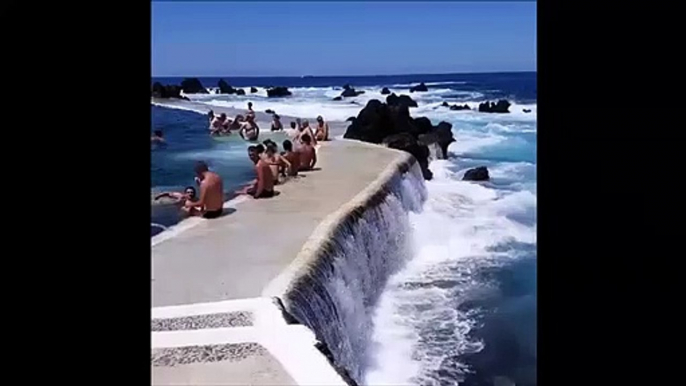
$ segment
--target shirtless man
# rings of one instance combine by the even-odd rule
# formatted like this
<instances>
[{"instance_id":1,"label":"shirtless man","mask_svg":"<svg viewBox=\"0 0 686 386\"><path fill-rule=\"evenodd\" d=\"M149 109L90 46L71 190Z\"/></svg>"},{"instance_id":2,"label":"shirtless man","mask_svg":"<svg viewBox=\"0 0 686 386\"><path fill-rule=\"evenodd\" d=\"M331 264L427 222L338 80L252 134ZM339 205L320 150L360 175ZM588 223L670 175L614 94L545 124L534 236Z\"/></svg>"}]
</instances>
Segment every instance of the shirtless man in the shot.
<instances>
[{"instance_id":1,"label":"shirtless man","mask_svg":"<svg viewBox=\"0 0 686 386\"><path fill-rule=\"evenodd\" d=\"M297 139L302 145L303 141L302 139L304 135L308 135L310 138L313 145L316 145L317 143L311 128L309 127L309 123L306 119L302 121L302 125L299 132Z\"/></svg>"},{"instance_id":2,"label":"shirtless man","mask_svg":"<svg viewBox=\"0 0 686 386\"><path fill-rule=\"evenodd\" d=\"M276 143L270 141L266 146L264 159L269 165L276 184L280 184L279 177L281 175L286 176L286 171L290 170L291 166L290 162L286 158L281 156L278 152L278 148Z\"/></svg>"},{"instance_id":3,"label":"shirtless man","mask_svg":"<svg viewBox=\"0 0 686 386\"><path fill-rule=\"evenodd\" d=\"M249 141L256 141L259 136L259 128L254 121L254 115L246 115L246 122L241 123L241 127L239 133L241 137Z\"/></svg>"},{"instance_id":4,"label":"shirtless man","mask_svg":"<svg viewBox=\"0 0 686 386\"><path fill-rule=\"evenodd\" d=\"M317 123L315 135L315 139L318 141L328 141L329 139L329 127L328 123L324 121L322 116L318 116L316 119Z\"/></svg>"},{"instance_id":5,"label":"shirtless man","mask_svg":"<svg viewBox=\"0 0 686 386\"><path fill-rule=\"evenodd\" d=\"M253 106L252 102L248 102L248 112L247 110L246 116L252 116L252 117L254 121L255 115L255 113L252 107Z\"/></svg>"},{"instance_id":6,"label":"shirtless man","mask_svg":"<svg viewBox=\"0 0 686 386\"><path fill-rule=\"evenodd\" d=\"M248 149L249 156L255 165L255 167L257 178L253 185L245 190L236 193L250 195L254 198L268 198L274 196L274 179L268 163L263 158L263 154L265 151L264 146L260 144L256 146L250 146Z\"/></svg>"},{"instance_id":7,"label":"shirtless man","mask_svg":"<svg viewBox=\"0 0 686 386\"><path fill-rule=\"evenodd\" d=\"M284 152L282 153L282 157L287 160L290 164L290 168L288 170L287 174L290 176L297 176L300 165L300 153L293 151L293 143L289 140L285 140L283 143Z\"/></svg>"},{"instance_id":8,"label":"shirtless man","mask_svg":"<svg viewBox=\"0 0 686 386\"><path fill-rule=\"evenodd\" d=\"M160 144L165 143L165 139L163 137L163 132L160 130L156 130L153 133L152 137L151 135L151 144L158 143Z\"/></svg>"},{"instance_id":9,"label":"shirtless man","mask_svg":"<svg viewBox=\"0 0 686 386\"><path fill-rule=\"evenodd\" d=\"M228 127L227 117L225 113L223 113L219 116L213 116L213 118L210 125L210 129L211 135L219 135L226 130L227 125Z\"/></svg>"},{"instance_id":10,"label":"shirtless man","mask_svg":"<svg viewBox=\"0 0 686 386\"><path fill-rule=\"evenodd\" d=\"M195 164L195 171L196 177L200 182L200 196L199 200L187 200L183 206L187 208L199 207L202 217L209 219L220 217L223 212L223 183L221 178L218 174L211 172L205 162L200 161Z\"/></svg>"},{"instance_id":11,"label":"shirtless man","mask_svg":"<svg viewBox=\"0 0 686 386\"><path fill-rule=\"evenodd\" d=\"M311 137L305 133L301 138L302 142L302 146L297 150L300 154L300 166L299 171L305 171L312 170L317 162L316 150L311 143Z\"/></svg>"}]
</instances>

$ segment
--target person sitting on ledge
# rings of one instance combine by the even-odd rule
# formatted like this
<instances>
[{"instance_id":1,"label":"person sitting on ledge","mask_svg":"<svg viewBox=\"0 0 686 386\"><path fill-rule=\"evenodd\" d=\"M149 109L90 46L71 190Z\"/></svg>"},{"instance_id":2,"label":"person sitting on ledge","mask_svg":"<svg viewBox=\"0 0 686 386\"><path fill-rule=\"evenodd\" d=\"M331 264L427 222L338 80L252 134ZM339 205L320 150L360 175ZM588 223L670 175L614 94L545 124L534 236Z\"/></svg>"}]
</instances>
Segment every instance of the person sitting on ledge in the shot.
<instances>
[{"instance_id":1,"label":"person sitting on ledge","mask_svg":"<svg viewBox=\"0 0 686 386\"><path fill-rule=\"evenodd\" d=\"M253 184L245 189L235 193L249 195L256 199L261 198L268 198L274 196L274 180L273 175L268 163L263 159L265 150L263 145L259 144L259 145L248 147L248 153L249 157L254 164L257 178Z\"/></svg>"},{"instance_id":2,"label":"person sitting on ledge","mask_svg":"<svg viewBox=\"0 0 686 386\"><path fill-rule=\"evenodd\" d=\"M265 152L265 159L269 165L276 185L282 182L278 180L280 175L286 176L286 171L290 170L291 166L290 162L285 158L281 156L278 152L278 145L274 142L268 139L265 144L266 149Z\"/></svg>"},{"instance_id":3,"label":"person sitting on ledge","mask_svg":"<svg viewBox=\"0 0 686 386\"><path fill-rule=\"evenodd\" d=\"M156 130L153 133L152 137L151 135L151 144L156 144L154 143L161 144L165 143L165 139L163 137L163 132L160 130Z\"/></svg>"},{"instance_id":4,"label":"person sitting on ledge","mask_svg":"<svg viewBox=\"0 0 686 386\"><path fill-rule=\"evenodd\" d=\"M313 169L317 161L316 151L314 147L311 142L311 138L308 134L304 134L301 138L302 142L302 146L297 150L300 154L300 164L299 171L308 171Z\"/></svg>"},{"instance_id":5,"label":"person sitting on ledge","mask_svg":"<svg viewBox=\"0 0 686 386\"><path fill-rule=\"evenodd\" d=\"M308 135L310 137L312 144L316 146L317 142L312 131L312 130L309 125L309 121L306 119L302 121L302 125L299 132L298 137L300 144L303 144L302 138L304 135Z\"/></svg>"},{"instance_id":6,"label":"person sitting on ledge","mask_svg":"<svg viewBox=\"0 0 686 386\"><path fill-rule=\"evenodd\" d=\"M285 140L283 143L284 152L282 153L282 157L287 160L290 164L287 174L292 177L298 175L298 171L300 167L300 153L293 150L293 143L289 140Z\"/></svg>"},{"instance_id":7,"label":"person sitting on ledge","mask_svg":"<svg viewBox=\"0 0 686 386\"><path fill-rule=\"evenodd\" d=\"M328 141L329 139L329 127L328 123L324 121L322 116L318 116L316 119L317 121L317 125L315 135L315 139L318 141Z\"/></svg>"},{"instance_id":8,"label":"person sitting on ledge","mask_svg":"<svg viewBox=\"0 0 686 386\"><path fill-rule=\"evenodd\" d=\"M208 165L204 162L200 161L196 163L194 170L200 186L200 196L199 200L187 200L184 205L185 208L200 207L199 213L205 218L210 219L220 217L223 212L223 183L221 177L216 173L209 171Z\"/></svg>"}]
</instances>

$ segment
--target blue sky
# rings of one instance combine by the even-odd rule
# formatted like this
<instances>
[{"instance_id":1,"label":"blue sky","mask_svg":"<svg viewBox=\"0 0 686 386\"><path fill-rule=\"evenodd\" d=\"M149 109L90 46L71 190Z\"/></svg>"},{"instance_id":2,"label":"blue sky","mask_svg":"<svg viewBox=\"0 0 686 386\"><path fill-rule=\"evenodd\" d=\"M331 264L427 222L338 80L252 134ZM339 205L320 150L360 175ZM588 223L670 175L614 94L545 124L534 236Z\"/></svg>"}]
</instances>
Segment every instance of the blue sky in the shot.
<instances>
[{"instance_id":1,"label":"blue sky","mask_svg":"<svg viewBox=\"0 0 686 386\"><path fill-rule=\"evenodd\" d=\"M339 2L152 2L152 76L291 76L314 75L375 75L518 71L536 71L536 2L397 2Z\"/></svg>"}]
</instances>

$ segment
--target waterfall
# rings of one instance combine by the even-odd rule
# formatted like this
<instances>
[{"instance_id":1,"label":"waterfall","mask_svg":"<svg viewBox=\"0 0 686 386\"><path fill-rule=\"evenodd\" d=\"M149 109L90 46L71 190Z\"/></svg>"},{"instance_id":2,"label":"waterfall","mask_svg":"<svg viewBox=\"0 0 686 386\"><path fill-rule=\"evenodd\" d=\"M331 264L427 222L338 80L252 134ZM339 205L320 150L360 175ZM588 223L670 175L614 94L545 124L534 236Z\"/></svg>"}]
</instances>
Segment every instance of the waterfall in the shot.
<instances>
[{"instance_id":1,"label":"waterfall","mask_svg":"<svg viewBox=\"0 0 686 386\"><path fill-rule=\"evenodd\" d=\"M397 174L367 207L349 215L346 221L339 226L324 253L316 261L306 275L302 276L285 296L288 312L301 323L309 327L326 346L336 367L345 370L355 383L361 384L368 359L368 349L372 327L372 314L377 301L389 277L400 269L408 259L413 256L411 242L408 211L419 212L427 195L420 167L415 163L407 172Z\"/></svg>"}]
</instances>

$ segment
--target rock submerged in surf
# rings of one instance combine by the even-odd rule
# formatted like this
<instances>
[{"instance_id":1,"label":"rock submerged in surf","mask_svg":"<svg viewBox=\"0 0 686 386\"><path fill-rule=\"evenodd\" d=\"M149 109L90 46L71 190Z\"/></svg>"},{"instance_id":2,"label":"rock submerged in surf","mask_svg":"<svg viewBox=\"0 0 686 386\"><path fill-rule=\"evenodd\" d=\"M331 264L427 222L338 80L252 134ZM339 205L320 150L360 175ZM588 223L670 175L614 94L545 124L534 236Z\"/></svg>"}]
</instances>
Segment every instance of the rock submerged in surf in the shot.
<instances>
[{"instance_id":1,"label":"rock submerged in surf","mask_svg":"<svg viewBox=\"0 0 686 386\"><path fill-rule=\"evenodd\" d=\"M480 166L480 167L469 169L465 174L462 179L464 181L490 181L490 176L488 170L485 166Z\"/></svg>"},{"instance_id":2,"label":"rock submerged in surf","mask_svg":"<svg viewBox=\"0 0 686 386\"><path fill-rule=\"evenodd\" d=\"M246 93L244 89L237 89L236 91L236 95L246 95Z\"/></svg>"},{"instance_id":3,"label":"rock submerged in surf","mask_svg":"<svg viewBox=\"0 0 686 386\"><path fill-rule=\"evenodd\" d=\"M419 84L419 85L411 87L409 91L411 92L409 93L418 92L427 92L428 90L428 88L423 82Z\"/></svg>"},{"instance_id":4,"label":"rock submerged in surf","mask_svg":"<svg viewBox=\"0 0 686 386\"><path fill-rule=\"evenodd\" d=\"M354 97L362 94L366 92L364 91L359 91L348 85L345 85L343 91L340 96L343 97Z\"/></svg>"},{"instance_id":5,"label":"rock submerged in surf","mask_svg":"<svg viewBox=\"0 0 686 386\"><path fill-rule=\"evenodd\" d=\"M387 99L392 103L383 103L378 100L370 100L367 104L354 119L350 120L351 124L347 128L344 138L360 140L366 142L382 144L395 149L406 151L415 157L421 169L425 179L430 180L433 175L428 167L430 153L429 146L437 145L441 150L439 157L447 157L447 146L455 140L451 131L452 125L443 121L434 127L431 120L425 117L411 118L409 111L408 100L416 104L412 99L406 96L407 100L392 94Z\"/></svg>"},{"instance_id":6,"label":"rock submerged in surf","mask_svg":"<svg viewBox=\"0 0 686 386\"><path fill-rule=\"evenodd\" d=\"M155 82L152 87L151 94L152 98L167 99L181 99L188 100L188 98L180 95L182 88L177 85L163 85L159 82Z\"/></svg>"},{"instance_id":7,"label":"rock submerged in surf","mask_svg":"<svg viewBox=\"0 0 686 386\"><path fill-rule=\"evenodd\" d=\"M338 97L334 97L333 100L334 101L341 101L342 99L342 97L340 96L336 96Z\"/></svg>"},{"instance_id":8,"label":"rock submerged in surf","mask_svg":"<svg viewBox=\"0 0 686 386\"><path fill-rule=\"evenodd\" d=\"M253 87L250 88L250 93L256 93L258 92L257 88Z\"/></svg>"},{"instance_id":9,"label":"rock submerged in surf","mask_svg":"<svg viewBox=\"0 0 686 386\"><path fill-rule=\"evenodd\" d=\"M267 89L267 96L270 97L282 97L291 96L292 94L288 89L287 87L279 86Z\"/></svg>"},{"instance_id":10,"label":"rock submerged in surf","mask_svg":"<svg viewBox=\"0 0 686 386\"><path fill-rule=\"evenodd\" d=\"M488 101L479 104L478 109L479 112L494 113L509 113L509 107L512 105L509 101L502 99L496 102L496 103Z\"/></svg>"},{"instance_id":11,"label":"rock submerged in surf","mask_svg":"<svg viewBox=\"0 0 686 386\"><path fill-rule=\"evenodd\" d=\"M391 92L387 87L383 87L381 91L382 96L383 95L387 95L392 93Z\"/></svg>"},{"instance_id":12,"label":"rock submerged in surf","mask_svg":"<svg viewBox=\"0 0 686 386\"><path fill-rule=\"evenodd\" d=\"M218 89L220 94L234 94L236 93L236 89L235 89L227 83L224 79L220 79L217 84Z\"/></svg>"},{"instance_id":13,"label":"rock submerged in surf","mask_svg":"<svg viewBox=\"0 0 686 386\"><path fill-rule=\"evenodd\" d=\"M197 78L185 78L181 83L181 88L185 94L206 94L210 93L207 90Z\"/></svg>"}]
</instances>

